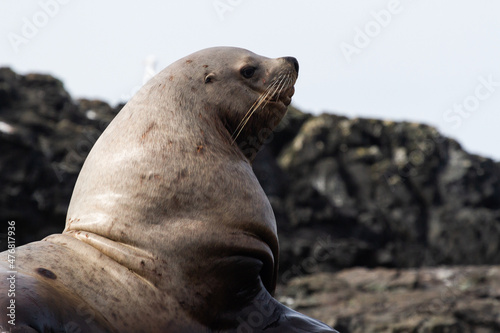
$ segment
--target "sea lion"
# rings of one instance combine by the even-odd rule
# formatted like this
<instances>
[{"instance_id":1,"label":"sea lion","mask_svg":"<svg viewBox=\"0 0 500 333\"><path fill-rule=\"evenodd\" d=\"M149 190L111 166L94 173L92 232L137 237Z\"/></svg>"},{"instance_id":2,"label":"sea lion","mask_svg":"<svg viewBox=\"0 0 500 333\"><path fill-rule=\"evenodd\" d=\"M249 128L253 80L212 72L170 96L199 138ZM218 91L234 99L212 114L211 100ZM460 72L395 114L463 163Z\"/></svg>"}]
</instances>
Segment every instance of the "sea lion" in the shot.
<instances>
[{"instance_id":1,"label":"sea lion","mask_svg":"<svg viewBox=\"0 0 500 333\"><path fill-rule=\"evenodd\" d=\"M152 78L124 107L100 137L88 156L80 173L71 199L64 231L17 249L15 283L16 325L11 327L6 316L0 316L0 327L5 330L25 332L334 332L330 327L285 307L272 297L276 283L278 259L278 243L275 220L271 207L251 168L251 162L259 148L284 115L293 95L299 67L297 60L291 57L269 59L243 49L221 47L202 50L177 61ZM7 252L3 252L0 276L1 308L6 310L9 272Z\"/></svg>"}]
</instances>

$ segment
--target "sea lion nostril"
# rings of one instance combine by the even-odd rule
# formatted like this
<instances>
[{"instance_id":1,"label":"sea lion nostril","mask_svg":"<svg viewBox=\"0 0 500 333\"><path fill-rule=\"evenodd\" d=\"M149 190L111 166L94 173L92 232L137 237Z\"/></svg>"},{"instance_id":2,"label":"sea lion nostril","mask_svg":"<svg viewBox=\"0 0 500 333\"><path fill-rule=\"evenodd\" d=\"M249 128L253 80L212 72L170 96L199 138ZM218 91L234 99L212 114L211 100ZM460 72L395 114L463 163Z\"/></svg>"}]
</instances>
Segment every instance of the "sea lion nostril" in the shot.
<instances>
[{"instance_id":1,"label":"sea lion nostril","mask_svg":"<svg viewBox=\"0 0 500 333\"><path fill-rule=\"evenodd\" d=\"M293 64L294 68L298 75L299 69L299 65L297 59L293 57L285 57L284 59L292 64Z\"/></svg>"}]
</instances>

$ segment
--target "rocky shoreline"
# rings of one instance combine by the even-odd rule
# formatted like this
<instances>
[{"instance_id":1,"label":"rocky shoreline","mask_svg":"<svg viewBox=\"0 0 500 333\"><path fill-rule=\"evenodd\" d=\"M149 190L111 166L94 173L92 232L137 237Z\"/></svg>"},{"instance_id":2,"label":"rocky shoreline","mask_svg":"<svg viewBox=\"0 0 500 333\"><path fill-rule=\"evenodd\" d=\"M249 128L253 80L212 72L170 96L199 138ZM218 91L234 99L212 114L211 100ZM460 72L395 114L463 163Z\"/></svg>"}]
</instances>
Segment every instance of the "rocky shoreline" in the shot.
<instances>
[{"instance_id":1,"label":"rocky shoreline","mask_svg":"<svg viewBox=\"0 0 500 333\"><path fill-rule=\"evenodd\" d=\"M331 114L315 116L290 108L289 113L255 161L254 170L269 198L276 215L281 247L278 297L286 304L336 327L341 333L356 332L500 332L500 164L493 160L466 153L455 140L444 137L433 127L421 124L357 118L353 119ZM7 68L0 68L0 179L3 186L0 195L0 221L16 220L18 246L62 230L71 193L82 164L95 141L123 105L112 107L103 101L70 98L61 81L48 75L34 74L20 75ZM0 249L6 249L5 223L0 240Z\"/></svg>"},{"instance_id":2,"label":"rocky shoreline","mask_svg":"<svg viewBox=\"0 0 500 333\"><path fill-rule=\"evenodd\" d=\"M500 266L467 266L463 267L447 267L414 269L358 268L349 268L337 273L320 273L294 279L278 290L280 301L306 314L319 319L334 327L340 332L358 333L375 332L414 332L423 333L500 332Z\"/></svg>"}]
</instances>

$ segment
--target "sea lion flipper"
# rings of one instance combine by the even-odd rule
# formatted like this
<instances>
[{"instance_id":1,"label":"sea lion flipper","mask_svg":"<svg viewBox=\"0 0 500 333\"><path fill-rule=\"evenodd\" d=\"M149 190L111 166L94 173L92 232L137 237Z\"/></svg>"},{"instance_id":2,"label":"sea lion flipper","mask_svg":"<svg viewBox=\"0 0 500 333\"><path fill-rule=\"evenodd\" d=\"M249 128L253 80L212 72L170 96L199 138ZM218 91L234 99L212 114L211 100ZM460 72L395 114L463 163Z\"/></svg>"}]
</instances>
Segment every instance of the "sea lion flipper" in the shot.
<instances>
[{"instance_id":1,"label":"sea lion flipper","mask_svg":"<svg viewBox=\"0 0 500 333\"><path fill-rule=\"evenodd\" d=\"M302 327L310 332L321 331L322 325L283 306L272 297L276 282L279 250L276 222L271 205L251 167L253 159L285 114L293 96L299 68L297 60L291 57L268 58L240 48L217 47L196 52L173 63L148 81L120 111L96 142L86 159L74 188L63 233L47 237L44 242L33 243L19 250L25 256L19 259L17 311L19 323L36 331L71 332L162 332L245 331L237 325L265 325L259 331L291 332ZM0 281L0 294L6 291L5 281Z\"/></svg>"},{"instance_id":2,"label":"sea lion flipper","mask_svg":"<svg viewBox=\"0 0 500 333\"><path fill-rule=\"evenodd\" d=\"M88 305L71 291L63 287L52 284L36 277L18 272L13 273L0 266L0 294L13 297L2 297L0 301L1 308L8 310L7 316L0 316L0 329L9 332L108 332L112 332L105 320L97 316L89 320L85 313L80 311L83 304ZM22 250L21 246L18 250ZM9 307L13 309L11 312Z\"/></svg>"}]
</instances>

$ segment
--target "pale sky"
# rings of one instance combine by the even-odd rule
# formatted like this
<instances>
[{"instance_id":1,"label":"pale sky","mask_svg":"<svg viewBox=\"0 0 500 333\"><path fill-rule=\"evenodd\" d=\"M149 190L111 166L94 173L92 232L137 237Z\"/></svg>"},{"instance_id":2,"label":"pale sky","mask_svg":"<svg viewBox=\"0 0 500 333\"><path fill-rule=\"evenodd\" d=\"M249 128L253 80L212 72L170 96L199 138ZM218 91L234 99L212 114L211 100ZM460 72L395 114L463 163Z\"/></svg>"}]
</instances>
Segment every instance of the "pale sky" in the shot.
<instances>
[{"instance_id":1,"label":"pale sky","mask_svg":"<svg viewBox=\"0 0 500 333\"><path fill-rule=\"evenodd\" d=\"M470 152L500 160L500 8L500 0L327 0L320 1L268 0L105 1L87 0L1 0L0 5L0 66L9 66L21 74L31 72L48 73L62 80L74 98L96 98L105 100L113 105L130 97L142 83L148 58L155 57L157 72L174 61L195 51L212 46L239 46L268 57L293 56L299 60L300 72L293 103L304 111L318 114L325 111L347 116L416 121L435 126L442 132L456 139Z\"/></svg>"}]
</instances>

